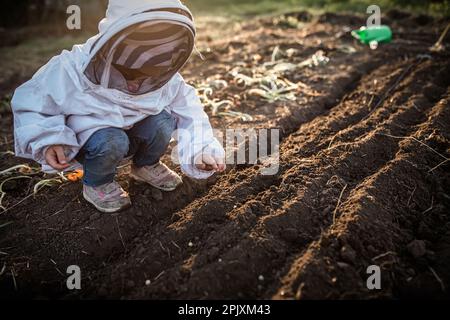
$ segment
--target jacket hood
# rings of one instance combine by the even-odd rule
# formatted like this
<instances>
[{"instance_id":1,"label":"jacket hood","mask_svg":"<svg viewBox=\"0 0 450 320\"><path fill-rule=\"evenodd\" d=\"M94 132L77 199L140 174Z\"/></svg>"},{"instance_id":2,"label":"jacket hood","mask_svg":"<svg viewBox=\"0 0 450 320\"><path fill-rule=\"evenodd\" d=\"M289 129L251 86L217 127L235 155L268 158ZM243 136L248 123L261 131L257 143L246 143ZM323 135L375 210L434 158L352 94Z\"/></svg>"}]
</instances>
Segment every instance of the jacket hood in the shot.
<instances>
[{"instance_id":1,"label":"jacket hood","mask_svg":"<svg viewBox=\"0 0 450 320\"><path fill-rule=\"evenodd\" d=\"M99 33L91 43L88 48L88 57L82 67L82 71L86 76L89 81L106 89L117 89L127 94L131 93L111 85L113 77L117 77L118 72L112 66L113 62L114 51L133 31L139 29L143 25L149 25L150 31L153 25L157 28L160 24L171 25L176 25L185 30L186 46L183 50L183 56L177 58L177 63L170 69L170 73L164 83L160 83L158 88L166 84L174 74L178 72L184 65L192 53L194 47L196 31L192 14L187 7L182 4L179 0L110 0L105 18L99 23ZM146 94L155 89L150 90L147 85L147 91L130 94L137 95ZM93 72L97 73L93 77Z\"/></svg>"},{"instance_id":2,"label":"jacket hood","mask_svg":"<svg viewBox=\"0 0 450 320\"><path fill-rule=\"evenodd\" d=\"M181 10L189 14L192 23L191 26L195 31L192 14L189 9L178 0L110 0L106 14L106 16L99 24L99 30L101 34L106 32L109 27L119 20L148 11L156 10L154 11L158 13L160 9L168 9Z\"/></svg>"}]
</instances>

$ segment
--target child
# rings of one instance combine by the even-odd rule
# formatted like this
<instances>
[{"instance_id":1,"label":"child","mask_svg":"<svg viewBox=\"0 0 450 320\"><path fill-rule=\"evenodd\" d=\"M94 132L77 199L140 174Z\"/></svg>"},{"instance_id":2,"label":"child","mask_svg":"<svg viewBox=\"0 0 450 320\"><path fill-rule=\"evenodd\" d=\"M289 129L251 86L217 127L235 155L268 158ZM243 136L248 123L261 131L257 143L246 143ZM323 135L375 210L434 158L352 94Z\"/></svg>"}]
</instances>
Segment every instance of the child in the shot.
<instances>
[{"instance_id":1,"label":"child","mask_svg":"<svg viewBox=\"0 0 450 320\"><path fill-rule=\"evenodd\" d=\"M44 171L65 171L77 161L84 166L83 197L101 212L111 213L119 211L132 205L129 196L114 179L118 165L125 157L132 156L131 177L165 191L175 190L182 182L181 177L159 161L166 151L173 134L178 142L177 148L182 171L193 178L204 179L225 169L223 148L214 137L210 123L193 88L185 83L178 71L184 66L193 50L196 31L191 13L179 0L110 0L106 18L101 21L98 35L88 40L86 44L74 46L71 52L65 51L53 58L35 74L32 79L17 89L12 100L15 129L15 146L17 156L33 159L43 165Z\"/></svg>"}]
</instances>

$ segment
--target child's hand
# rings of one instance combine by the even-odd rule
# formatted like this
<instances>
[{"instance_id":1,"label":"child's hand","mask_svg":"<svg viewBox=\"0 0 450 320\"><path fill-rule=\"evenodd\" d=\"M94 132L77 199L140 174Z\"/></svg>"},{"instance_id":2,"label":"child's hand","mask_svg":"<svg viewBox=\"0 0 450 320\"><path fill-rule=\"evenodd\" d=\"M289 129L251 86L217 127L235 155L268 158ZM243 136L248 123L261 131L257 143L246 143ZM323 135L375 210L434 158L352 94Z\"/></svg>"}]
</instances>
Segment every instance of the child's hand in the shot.
<instances>
[{"instance_id":1,"label":"child's hand","mask_svg":"<svg viewBox=\"0 0 450 320\"><path fill-rule=\"evenodd\" d=\"M64 147L59 145L55 145L48 148L45 153L45 157L47 164L51 166L53 168L58 171L61 171L68 168L70 165L67 161L64 150Z\"/></svg>"},{"instance_id":2,"label":"child's hand","mask_svg":"<svg viewBox=\"0 0 450 320\"><path fill-rule=\"evenodd\" d=\"M210 171L221 172L225 171L226 167L225 162L224 164L224 159L220 157L214 157L208 154L203 154L197 158L196 162L196 166L199 170Z\"/></svg>"}]
</instances>

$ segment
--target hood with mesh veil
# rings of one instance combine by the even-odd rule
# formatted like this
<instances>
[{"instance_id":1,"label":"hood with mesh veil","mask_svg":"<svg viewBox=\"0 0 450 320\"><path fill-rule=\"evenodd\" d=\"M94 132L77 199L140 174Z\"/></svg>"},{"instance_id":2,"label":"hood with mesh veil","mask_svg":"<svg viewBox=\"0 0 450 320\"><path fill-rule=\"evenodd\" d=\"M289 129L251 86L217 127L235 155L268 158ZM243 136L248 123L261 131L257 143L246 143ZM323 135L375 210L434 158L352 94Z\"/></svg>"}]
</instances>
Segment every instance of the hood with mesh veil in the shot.
<instances>
[{"instance_id":1,"label":"hood with mesh veil","mask_svg":"<svg viewBox=\"0 0 450 320\"><path fill-rule=\"evenodd\" d=\"M83 71L88 79L93 83L109 89L115 89L131 95L142 95L156 90L167 84L174 75L184 66L193 51L196 32L192 15L188 9L177 0L162 1L136 0L131 1L111 0L105 18L101 21L99 26L100 34L90 49L90 58ZM130 92L130 82L136 89Z\"/></svg>"}]
</instances>

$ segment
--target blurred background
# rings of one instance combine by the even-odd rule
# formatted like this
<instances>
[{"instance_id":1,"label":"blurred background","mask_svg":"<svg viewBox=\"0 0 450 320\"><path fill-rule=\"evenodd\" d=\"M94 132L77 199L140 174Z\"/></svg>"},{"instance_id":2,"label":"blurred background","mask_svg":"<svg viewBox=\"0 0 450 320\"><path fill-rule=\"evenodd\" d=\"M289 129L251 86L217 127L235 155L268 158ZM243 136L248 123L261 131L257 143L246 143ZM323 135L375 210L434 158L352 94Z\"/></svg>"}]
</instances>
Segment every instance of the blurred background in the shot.
<instances>
[{"instance_id":1,"label":"blurred background","mask_svg":"<svg viewBox=\"0 0 450 320\"><path fill-rule=\"evenodd\" d=\"M186 0L185 3L197 14L204 14L230 16L243 16L264 14L284 11L298 8L315 10L364 12L368 5L376 4L385 9L400 8L404 10L414 10L430 14L448 14L450 0L444 0L367 0L253 0ZM69 5L76 4L82 8L84 29L92 30L91 28L95 27L97 22L103 15L107 6L107 0L4 0L1 5L0 18L0 28L9 30L32 26L47 25L53 25L56 30L60 28L60 22L66 19L66 10Z\"/></svg>"}]
</instances>

